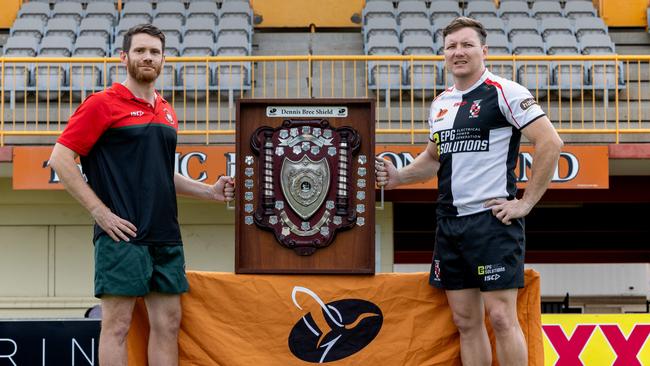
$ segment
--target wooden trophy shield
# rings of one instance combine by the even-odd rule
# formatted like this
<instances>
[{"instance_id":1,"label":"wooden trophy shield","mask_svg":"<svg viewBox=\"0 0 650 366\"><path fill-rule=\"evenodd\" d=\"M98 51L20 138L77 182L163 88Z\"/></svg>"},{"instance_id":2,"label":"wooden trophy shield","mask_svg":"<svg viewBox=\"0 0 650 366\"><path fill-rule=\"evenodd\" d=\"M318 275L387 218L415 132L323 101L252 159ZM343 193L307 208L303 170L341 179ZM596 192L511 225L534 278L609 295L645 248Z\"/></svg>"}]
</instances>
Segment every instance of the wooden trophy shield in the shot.
<instances>
[{"instance_id":1,"label":"wooden trophy shield","mask_svg":"<svg viewBox=\"0 0 650 366\"><path fill-rule=\"evenodd\" d=\"M375 180L374 101L369 99L341 99L242 99L237 102L236 159L236 273L322 273L373 274L375 266Z\"/></svg>"}]
</instances>

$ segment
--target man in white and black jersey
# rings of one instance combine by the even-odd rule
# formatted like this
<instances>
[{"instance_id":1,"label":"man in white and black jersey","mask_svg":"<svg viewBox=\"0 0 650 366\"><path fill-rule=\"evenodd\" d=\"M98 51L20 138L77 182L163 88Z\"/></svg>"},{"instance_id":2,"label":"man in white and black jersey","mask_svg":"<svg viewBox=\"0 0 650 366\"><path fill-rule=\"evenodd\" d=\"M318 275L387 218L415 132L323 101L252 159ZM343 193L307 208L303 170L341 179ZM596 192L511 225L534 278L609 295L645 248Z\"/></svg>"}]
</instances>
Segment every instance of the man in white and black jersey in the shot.
<instances>
[{"instance_id":1,"label":"man in white and black jersey","mask_svg":"<svg viewBox=\"0 0 650 366\"><path fill-rule=\"evenodd\" d=\"M437 173L439 194L438 200L436 241L430 279L432 285L445 290L460 336L462 361L464 365L492 365L491 349L484 320L486 309L496 337L497 358L501 366L528 364L527 347L517 317L517 289L523 287L525 238L523 219L543 195L552 177L563 144L551 123L528 90L515 82L493 75L484 67L488 49L485 43L487 33L480 22L462 16L452 21L443 31L445 61L454 78L454 85L437 96L432 103L429 117L430 141L425 150L409 165L397 171L391 162L377 159L377 184L391 190L401 185L431 180ZM522 133L534 147L532 175L521 200L516 198L516 178L514 172Z\"/></svg>"}]
</instances>

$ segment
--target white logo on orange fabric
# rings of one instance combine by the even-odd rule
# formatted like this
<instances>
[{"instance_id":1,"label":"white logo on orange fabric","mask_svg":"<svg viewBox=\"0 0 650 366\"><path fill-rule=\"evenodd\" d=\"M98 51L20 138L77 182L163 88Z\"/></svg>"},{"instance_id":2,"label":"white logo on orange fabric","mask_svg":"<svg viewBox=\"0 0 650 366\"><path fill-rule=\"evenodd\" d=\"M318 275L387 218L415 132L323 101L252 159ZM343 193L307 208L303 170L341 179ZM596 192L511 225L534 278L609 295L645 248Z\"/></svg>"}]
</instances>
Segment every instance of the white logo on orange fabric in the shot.
<instances>
[{"instance_id":1,"label":"white logo on orange fabric","mask_svg":"<svg viewBox=\"0 0 650 366\"><path fill-rule=\"evenodd\" d=\"M130 115L133 117L140 117L144 115L144 112L140 110L138 111L134 111L130 112Z\"/></svg>"}]
</instances>

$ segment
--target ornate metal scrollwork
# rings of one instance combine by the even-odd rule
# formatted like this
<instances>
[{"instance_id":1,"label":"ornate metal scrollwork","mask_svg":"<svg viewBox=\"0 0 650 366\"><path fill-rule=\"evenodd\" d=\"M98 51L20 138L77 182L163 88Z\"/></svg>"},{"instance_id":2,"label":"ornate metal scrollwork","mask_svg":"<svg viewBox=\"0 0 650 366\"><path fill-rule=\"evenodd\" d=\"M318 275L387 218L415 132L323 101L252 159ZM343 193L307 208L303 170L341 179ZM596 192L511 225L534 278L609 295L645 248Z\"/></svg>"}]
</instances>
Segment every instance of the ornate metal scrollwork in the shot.
<instances>
[{"instance_id":1,"label":"ornate metal scrollwork","mask_svg":"<svg viewBox=\"0 0 650 366\"><path fill-rule=\"evenodd\" d=\"M332 128L327 120L286 120L277 128L265 126L258 128L251 137L251 148L260 163L254 176L260 177L259 192L256 196L261 198L257 204L253 217L255 224L262 228L273 232L278 242L284 246L293 249L300 255L311 255L319 248L327 247L333 240L337 231L346 230L358 225L357 212L358 204L353 204L353 200L357 197L352 167L360 148L361 139L357 131L349 127Z\"/></svg>"}]
</instances>

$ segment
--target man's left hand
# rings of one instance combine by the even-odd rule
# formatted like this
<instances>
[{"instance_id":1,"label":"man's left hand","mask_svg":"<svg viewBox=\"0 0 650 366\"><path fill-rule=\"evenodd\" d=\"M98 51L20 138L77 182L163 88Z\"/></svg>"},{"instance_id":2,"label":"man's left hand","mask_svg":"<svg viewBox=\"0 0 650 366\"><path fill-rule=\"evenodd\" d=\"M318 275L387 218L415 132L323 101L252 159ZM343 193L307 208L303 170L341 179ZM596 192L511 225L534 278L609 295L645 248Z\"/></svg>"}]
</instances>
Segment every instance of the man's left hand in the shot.
<instances>
[{"instance_id":1,"label":"man's left hand","mask_svg":"<svg viewBox=\"0 0 650 366\"><path fill-rule=\"evenodd\" d=\"M494 216L506 225L510 225L512 220L526 216L531 211L532 207L526 201L517 199L509 200L502 198L492 199L486 202L484 206L490 208Z\"/></svg>"},{"instance_id":2,"label":"man's left hand","mask_svg":"<svg viewBox=\"0 0 650 366\"><path fill-rule=\"evenodd\" d=\"M234 184L234 179L229 176L221 176L218 180L212 187L212 195L214 200L226 202L234 200L234 193L235 189Z\"/></svg>"}]
</instances>

